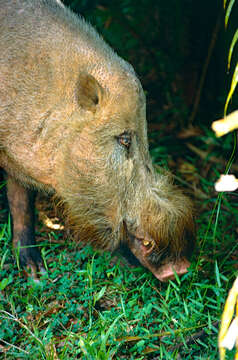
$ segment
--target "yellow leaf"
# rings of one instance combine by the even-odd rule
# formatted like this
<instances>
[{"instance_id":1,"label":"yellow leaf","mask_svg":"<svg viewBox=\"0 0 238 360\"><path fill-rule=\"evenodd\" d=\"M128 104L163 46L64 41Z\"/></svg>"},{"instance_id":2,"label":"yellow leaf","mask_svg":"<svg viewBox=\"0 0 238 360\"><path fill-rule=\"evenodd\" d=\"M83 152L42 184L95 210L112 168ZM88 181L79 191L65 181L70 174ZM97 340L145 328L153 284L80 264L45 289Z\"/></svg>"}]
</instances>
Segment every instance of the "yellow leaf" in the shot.
<instances>
[{"instance_id":1,"label":"yellow leaf","mask_svg":"<svg viewBox=\"0 0 238 360\"><path fill-rule=\"evenodd\" d=\"M235 111L230 114L222 119L218 120L213 122L211 126L217 137L220 137L238 128L238 110L236 111Z\"/></svg>"}]
</instances>

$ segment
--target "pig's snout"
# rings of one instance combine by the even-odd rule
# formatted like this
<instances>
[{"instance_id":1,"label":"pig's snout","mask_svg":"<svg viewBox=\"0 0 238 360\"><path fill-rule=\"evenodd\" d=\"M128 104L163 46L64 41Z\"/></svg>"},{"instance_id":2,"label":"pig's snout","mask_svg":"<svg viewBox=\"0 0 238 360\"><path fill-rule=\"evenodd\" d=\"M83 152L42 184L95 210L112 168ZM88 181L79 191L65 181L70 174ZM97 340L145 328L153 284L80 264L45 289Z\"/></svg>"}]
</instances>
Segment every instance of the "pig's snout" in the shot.
<instances>
[{"instance_id":1,"label":"pig's snout","mask_svg":"<svg viewBox=\"0 0 238 360\"><path fill-rule=\"evenodd\" d=\"M190 262L186 259L184 258L175 263L168 263L160 267L157 272L154 272L154 274L161 282L165 282L169 280L171 280L175 278L174 273L175 271L179 276L184 274L187 273L187 269L189 268L190 264Z\"/></svg>"},{"instance_id":2,"label":"pig's snout","mask_svg":"<svg viewBox=\"0 0 238 360\"><path fill-rule=\"evenodd\" d=\"M184 255L180 257L177 254L177 259L173 261L165 258L164 263L160 264L161 257L157 249L155 249L156 245L154 240L148 234L141 231L137 230L135 235L133 235L129 232L127 232L128 236L128 246L133 255L137 258L142 265L151 271L156 278L162 282L165 282L171 279L171 280L175 278L175 273L180 276L187 273L190 263ZM176 258L176 253L173 257Z\"/></svg>"}]
</instances>

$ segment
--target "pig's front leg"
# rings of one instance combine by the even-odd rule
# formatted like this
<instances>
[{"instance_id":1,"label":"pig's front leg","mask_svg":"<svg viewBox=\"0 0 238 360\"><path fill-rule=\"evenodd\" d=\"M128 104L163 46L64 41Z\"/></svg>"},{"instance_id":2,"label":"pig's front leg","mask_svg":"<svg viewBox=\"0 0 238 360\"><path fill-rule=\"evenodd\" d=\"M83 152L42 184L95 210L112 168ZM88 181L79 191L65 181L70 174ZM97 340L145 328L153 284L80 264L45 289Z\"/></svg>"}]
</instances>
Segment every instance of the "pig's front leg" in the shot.
<instances>
[{"instance_id":1,"label":"pig's front leg","mask_svg":"<svg viewBox=\"0 0 238 360\"><path fill-rule=\"evenodd\" d=\"M36 279L36 272L44 270L43 262L39 250L36 246L35 238L34 219L34 210L35 192L29 189L27 189L20 184L12 177L8 175L7 182L7 194L12 221L12 234L13 248L18 258L21 265L28 268L31 271L31 275Z\"/></svg>"}]
</instances>

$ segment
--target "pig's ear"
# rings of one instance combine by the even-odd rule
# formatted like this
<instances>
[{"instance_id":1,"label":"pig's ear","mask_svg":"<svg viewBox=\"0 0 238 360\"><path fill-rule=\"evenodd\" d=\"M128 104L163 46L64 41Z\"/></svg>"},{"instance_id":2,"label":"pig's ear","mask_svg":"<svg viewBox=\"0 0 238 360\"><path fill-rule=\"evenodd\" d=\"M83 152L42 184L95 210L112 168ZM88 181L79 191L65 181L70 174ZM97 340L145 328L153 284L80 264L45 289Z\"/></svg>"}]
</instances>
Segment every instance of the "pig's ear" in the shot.
<instances>
[{"instance_id":1,"label":"pig's ear","mask_svg":"<svg viewBox=\"0 0 238 360\"><path fill-rule=\"evenodd\" d=\"M78 80L77 93L77 99L79 104L83 109L95 112L96 110L97 105L101 103L104 91L102 87L94 77L86 73L81 73Z\"/></svg>"}]
</instances>

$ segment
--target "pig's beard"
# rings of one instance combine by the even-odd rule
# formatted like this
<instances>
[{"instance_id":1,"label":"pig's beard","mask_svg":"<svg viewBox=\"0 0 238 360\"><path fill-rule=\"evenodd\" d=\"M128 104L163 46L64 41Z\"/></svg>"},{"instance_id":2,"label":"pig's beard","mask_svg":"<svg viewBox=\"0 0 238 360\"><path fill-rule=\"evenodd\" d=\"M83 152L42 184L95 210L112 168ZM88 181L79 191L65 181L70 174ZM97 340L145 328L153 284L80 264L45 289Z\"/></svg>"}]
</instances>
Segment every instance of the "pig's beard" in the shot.
<instances>
[{"instance_id":1,"label":"pig's beard","mask_svg":"<svg viewBox=\"0 0 238 360\"><path fill-rule=\"evenodd\" d=\"M89 161L81 160L80 167L75 164L71 164L70 168L68 167L64 174L63 180L60 185L60 194L64 203L66 217L70 226L74 230L76 238L81 241L92 244L95 248L108 250L112 251L116 249L123 237L123 215L122 203L119 197L117 185L111 181L107 181L107 177L101 174L108 174L101 160L95 163Z\"/></svg>"},{"instance_id":2,"label":"pig's beard","mask_svg":"<svg viewBox=\"0 0 238 360\"><path fill-rule=\"evenodd\" d=\"M162 174L158 175L144 176L140 179L135 167L129 182L124 170L120 167L112 172L109 159L100 159L95 162L81 160L79 165L72 163L65 168L59 191L65 204L68 219L71 226L75 231L76 236L81 241L92 244L95 248L113 251L119 247L121 243L126 242L125 223L130 234L135 234L138 229L147 234L154 240L156 245L155 250L149 256L149 260L155 264L159 263L165 252L169 252L171 257L176 258L189 252L193 247L192 235L193 231L193 216L190 201L172 184L169 176Z\"/></svg>"}]
</instances>

